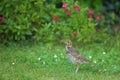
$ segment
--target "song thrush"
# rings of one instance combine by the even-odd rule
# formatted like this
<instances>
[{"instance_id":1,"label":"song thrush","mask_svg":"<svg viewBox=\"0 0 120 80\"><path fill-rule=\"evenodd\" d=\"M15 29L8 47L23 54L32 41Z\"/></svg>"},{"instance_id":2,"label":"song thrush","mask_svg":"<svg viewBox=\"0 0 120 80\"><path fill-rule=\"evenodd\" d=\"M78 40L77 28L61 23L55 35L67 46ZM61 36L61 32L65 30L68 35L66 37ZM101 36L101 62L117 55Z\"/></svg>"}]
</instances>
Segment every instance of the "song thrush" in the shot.
<instances>
[{"instance_id":1,"label":"song thrush","mask_svg":"<svg viewBox=\"0 0 120 80\"><path fill-rule=\"evenodd\" d=\"M75 64L77 66L75 72L77 73L79 69L79 64L83 64L84 63L89 64L90 62L82 55L72 46L72 42L70 40L66 40L65 42L66 46L66 53L67 57L71 63Z\"/></svg>"}]
</instances>

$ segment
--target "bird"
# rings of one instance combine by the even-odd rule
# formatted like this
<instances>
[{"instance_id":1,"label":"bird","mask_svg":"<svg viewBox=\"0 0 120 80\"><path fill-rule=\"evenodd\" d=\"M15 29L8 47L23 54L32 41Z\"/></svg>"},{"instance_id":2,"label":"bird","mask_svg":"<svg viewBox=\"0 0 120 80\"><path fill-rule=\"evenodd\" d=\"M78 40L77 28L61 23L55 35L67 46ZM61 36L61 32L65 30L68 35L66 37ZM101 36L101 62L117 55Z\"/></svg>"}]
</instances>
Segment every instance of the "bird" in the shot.
<instances>
[{"instance_id":1,"label":"bird","mask_svg":"<svg viewBox=\"0 0 120 80\"><path fill-rule=\"evenodd\" d=\"M84 64L88 64L92 63L88 60L81 54L72 46L72 44L71 40L65 40L64 42L66 46L66 55L68 59L71 63L76 65L76 68L75 73L77 73L79 69L79 65L82 64L86 63Z\"/></svg>"}]
</instances>

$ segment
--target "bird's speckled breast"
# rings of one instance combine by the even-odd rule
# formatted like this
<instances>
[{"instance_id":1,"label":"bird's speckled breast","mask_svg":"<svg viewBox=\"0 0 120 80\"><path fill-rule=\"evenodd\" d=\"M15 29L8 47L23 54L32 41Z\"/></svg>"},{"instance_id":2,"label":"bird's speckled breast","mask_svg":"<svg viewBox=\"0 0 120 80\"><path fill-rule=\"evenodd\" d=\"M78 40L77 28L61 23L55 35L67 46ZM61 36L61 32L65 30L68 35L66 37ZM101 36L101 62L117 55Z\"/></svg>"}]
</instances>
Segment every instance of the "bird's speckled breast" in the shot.
<instances>
[{"instance_id":1,"label":"bird's speckled breast","mask_svg":"<svg viewBox=\"0 0 120 80\"><path fill-rule=\"evenodd\" d=\"M72 55L68 53L67 56L67 57L70 61L71 63L75 64L76 62L76 58L72 56Z\"/></svg>"}]
</instances>

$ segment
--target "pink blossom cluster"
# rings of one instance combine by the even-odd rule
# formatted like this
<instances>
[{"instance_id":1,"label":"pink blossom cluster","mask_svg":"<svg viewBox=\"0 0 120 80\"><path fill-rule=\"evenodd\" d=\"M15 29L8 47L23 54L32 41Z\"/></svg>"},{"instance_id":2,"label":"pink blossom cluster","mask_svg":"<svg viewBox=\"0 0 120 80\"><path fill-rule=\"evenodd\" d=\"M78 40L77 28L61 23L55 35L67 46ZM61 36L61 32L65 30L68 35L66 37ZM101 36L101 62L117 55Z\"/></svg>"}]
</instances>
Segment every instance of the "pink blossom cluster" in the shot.
<instances>
[{"instance_id":1,"label":"pink blossom cluster","mask_svg":"<svg viewBox=\"0 0 120 80\"><path fill-rule=\"evenodd\" d=\"M68 9L67 8L67 4L65 3L63 3L62 7L65 11L68 16L72 15L70 14L70 10ZM74 9L77 11L81 10L80 9L80 7L76 5L75 4ZM58 21L58 17L56 16L54 16L53 21L56 22Z\"/></svg>"},{"instance_id":2,"label":"pink blossom cluster","mask_svg":"<svg viewBox=\"0 0 120 80\"><path fill-rule=\"evenodd\" d=\"M90 9L88 12L90 20L91 19L93 18L93 10ZM96 21L100 21L101 20L101 16L99 14L96 18Z\"/></svg>"},{"instance_id":3,"label":"pink blossom cluster","mask_svg":"<svg viewBox=\"0 0 120 80\"><path fill-rule=\"evenodd\" d=\"M62 7L65 11L68 16L71 16L70 10L67 8L67 4L65 3L63 3ZM91 9L88 11L89 17L87 18L92 19L93 19L93 10ZM80 7L76 5L75 4L74 9L77 11L81 10L80 9ZM101 16L99 14L96 18L96 21L100 21L101 20ZM54 16L53 21L56 22L57 22L59 18L57 17L59 16ZM77 32L73 32L73 36L76 37L77 36Z\"/></svg>"}]
</instances>

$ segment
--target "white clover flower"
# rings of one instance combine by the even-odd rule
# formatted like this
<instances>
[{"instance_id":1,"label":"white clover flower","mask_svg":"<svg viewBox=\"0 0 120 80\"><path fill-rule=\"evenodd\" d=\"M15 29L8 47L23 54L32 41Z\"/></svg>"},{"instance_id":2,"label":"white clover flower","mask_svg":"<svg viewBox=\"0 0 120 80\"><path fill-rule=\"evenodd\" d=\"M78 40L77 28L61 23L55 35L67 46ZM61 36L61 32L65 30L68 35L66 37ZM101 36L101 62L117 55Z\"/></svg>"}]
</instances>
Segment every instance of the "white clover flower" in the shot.
<instances>
[{"instance_id":1,"label":"white clover flower","mask_svg":"<svg viewBox=\"0 0 120 80\"><path fill-rule=\"evenodd\" d=\"M106 54L106 52L103 52L103 54Z\"/></svg>"},{"instance_id":2,"label":"white clover flower","mask_svg":"<svg viewBox=\"0 0 120 80\"><path fill-rule=\"evenodd\" d=\"M104 69L104 71L107 71L107 69Z\"/></svg>"},{"instance_id":3,"label":"white clover flower","mask_svg":"<svg viewBox=\"0 0 120 80\"><path fill-rule=\"evenodd\" d=\"M92 61L95 63L96 63L96 61Z\"/></svg>"},{"instance_id":4,"label":"white clover flower","mask_svg":"<svg viewBox=\"0 0 120 80\"><path fill-rule=\"evenodd\" d=\"M103 63L105 60L102 60Z\"/></svg>"},{"instance_id":5,"label":"white clover flower","mask_svg":"<svg viewBox=\"0 0 120 80\"><path fill-rule=\"evenodd\" d=\"M13 61L12 65L16 64L14 63Z\"/></svg>"},{"instance_id":6,"label":"white clover flower","mask_svg":"<svg viewBox=\"0 0 120 80\"><path fill-rule=\"evenodd\" d=\"M100 73L102 70L99 70Z\"/></svg>"},{"instance_id":7,"label":"white clover flower","mask_svg":"<svg viewBox=\"0 0 120 80\"><path fill-rule=\"evenodd\" d=\"M54 58L57 58L57 55L54 55Z\"/></svg>"},{"instance_id":8,"label":"white clover flower","mask_svg":"<svg viewBox=\"0 0 120 80\"><path fill-rule=\"evenodd\" d=\"M42 63L45 64L45 62Z\"/></svg>"},{"instance_id":9,"label":"white clover flower","mask_svg":"<svg viewBox=\"0 0 120 80\"><path fill-rule=\"evenodd\" d=\"M39 56L38 60L40 61L41 59Z\"/></svg>"},{"instance_id":10,"label":"white clover flower","mask_svg":"<svg viewBox=\"0 0 120 80\"><path fill-rule=\"evenodd\" d=\"M93 56L89 56L90 60L92 57Z\"/></svg>"}]
</instances>

